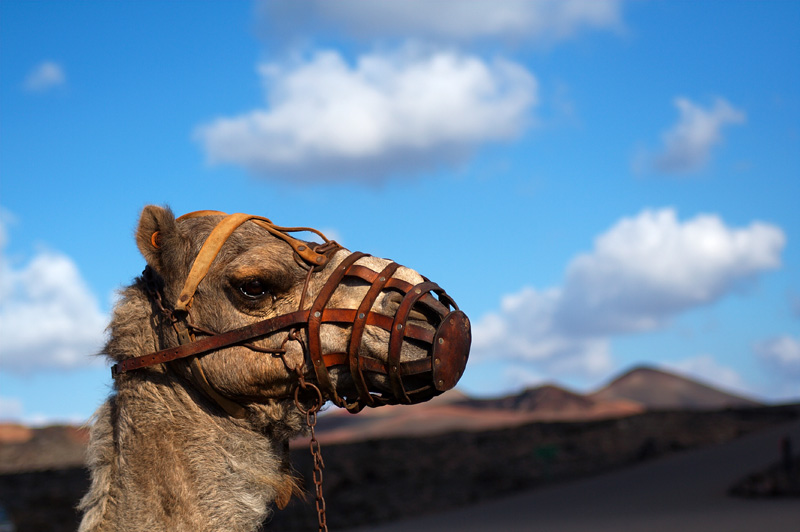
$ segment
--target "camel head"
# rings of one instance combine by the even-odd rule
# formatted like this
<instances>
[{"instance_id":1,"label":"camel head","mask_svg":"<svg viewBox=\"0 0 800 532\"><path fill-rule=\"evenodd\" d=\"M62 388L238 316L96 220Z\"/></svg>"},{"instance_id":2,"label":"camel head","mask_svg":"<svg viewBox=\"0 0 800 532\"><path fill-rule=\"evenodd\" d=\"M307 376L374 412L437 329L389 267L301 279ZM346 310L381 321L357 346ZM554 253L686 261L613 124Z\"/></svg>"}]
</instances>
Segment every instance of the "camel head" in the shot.
<instances>
[{"instance_id":1,"label":"camel head","mask_svg":"<svg viewBox=\"0 0 800 532\"><path fill-rule=\"evenodd\" d=\"M164 371L163 360L231 414L242 415L248 405L292 396L301 385L310 384L324 397L354 412L365 406L421 402L453 387L461 376L468 357L470 334L469 321L445 292L413 270L383 259L349 251L332 242L317 244L299 240L264 218L204 211L176 219L169 209L149 205L143 210L135 238L148 266L143 282L153 307L152 325L159 339L156 353L119 360L113 371L118 378L129 378L133 371Z\"/></svg>"}]
</instances>

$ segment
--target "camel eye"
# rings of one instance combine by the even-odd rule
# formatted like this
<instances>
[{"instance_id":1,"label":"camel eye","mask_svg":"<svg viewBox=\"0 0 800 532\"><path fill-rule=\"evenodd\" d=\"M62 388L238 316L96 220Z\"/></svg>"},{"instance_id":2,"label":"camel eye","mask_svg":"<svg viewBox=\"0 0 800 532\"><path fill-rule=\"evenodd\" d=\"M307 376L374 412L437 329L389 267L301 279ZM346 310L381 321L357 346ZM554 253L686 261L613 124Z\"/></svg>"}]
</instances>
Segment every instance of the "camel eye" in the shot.
<instances>
[{"instance_id":1,"label":"camel eye","mask_svg":"<svg viewBox=\"0 0 800 532\"><path fill-rule=\"evenodd\" d=\"M240 292L249 299L260 299L269 293L266 283L258 279L249 279L240 285L239 288Z\"/></svg>"}]
</instances>

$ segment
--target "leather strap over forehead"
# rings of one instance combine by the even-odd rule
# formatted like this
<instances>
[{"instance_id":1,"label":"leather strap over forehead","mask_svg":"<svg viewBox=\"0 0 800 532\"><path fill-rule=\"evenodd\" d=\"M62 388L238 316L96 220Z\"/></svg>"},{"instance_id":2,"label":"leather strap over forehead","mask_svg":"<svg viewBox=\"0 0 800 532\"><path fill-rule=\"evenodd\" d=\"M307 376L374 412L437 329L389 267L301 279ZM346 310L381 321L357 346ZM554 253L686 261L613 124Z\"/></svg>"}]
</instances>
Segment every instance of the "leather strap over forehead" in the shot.
<instances>
[{"instance_id":1,"label":"leather strap over forehead","mask_svg":"<svg viewBox=\"0 0 800 532\"><path fill-rule=\"evenodd\" d=\"M236 228L249 219L249 215L238 213L227 216L211 232L204 243L194 262L175 306L176 311L186 311L191 304L194 295L199 284L206 275L222 246Z\"/></svg>"},{"instance_id":2,"label":"leather strap over forehead","mask_svg":"<svg viewBox=\"0 0 800 532\"><path fill-rule=\"evenodd\" d=\"M194 295L200 283L206 275L224 243L237 228L244 223L251 220L268 231L272 234L288 243L300 257L312 266L324 266L329 260L327 255L318 253L304 242L286 234L289 232L306 231L315 233L327 243L330 242L322 233L312 228L298 227L282 227L274 225L268 218L239 213L228 215L219 211L198 211L178 217L179 221L183 219L215 215L221 215L225 216L210 233L194 261L174 309L180 311L186 311L191 304Z\"/></svg>"}]
</instances>

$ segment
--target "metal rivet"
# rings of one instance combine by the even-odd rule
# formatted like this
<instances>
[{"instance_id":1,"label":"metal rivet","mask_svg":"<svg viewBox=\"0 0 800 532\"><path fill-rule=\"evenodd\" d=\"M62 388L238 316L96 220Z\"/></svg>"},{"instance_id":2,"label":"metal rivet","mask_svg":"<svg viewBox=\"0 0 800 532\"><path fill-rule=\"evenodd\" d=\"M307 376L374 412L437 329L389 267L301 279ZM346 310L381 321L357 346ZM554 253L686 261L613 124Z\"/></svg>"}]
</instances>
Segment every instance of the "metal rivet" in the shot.
<instances>
[{"instance_id":1,"label":"metal rivet","mask_svg":"<svg viewBox=\"0 0 800 532\"><path fill-rule=\"evenodd\" d=\"M181 302L182 301L185 301L189 299L189 296L185 294L180 297Z\"/></svg>"},{"instance_id":2,"label":"metal rivet","mask_svg":"<svg viewBox=\"0 0 800 532\"><path fill-rule=\"evenodd\" d=\"M443 344L444 343L444 339L443 338L439 338L438 341L439 344Z\"/></svg>"},{"instance_id":3,"label":"metal rivet","mask_svg":"<svg viewBox=\"0 0 800 532\"><path fill-rule=\"evenodd\" d=\"M297 251L303 251L307 248L303 245L299 245L297 249L299 250Z\"/></svg>"},{"instance_id":4,"label":"metal rivet","mask_svg":"<svg viewBox=\"0 0 800 532\"><path fill-rule=\"evenodd\" d=\"M365 318L365 314L364 313L360 313L358 316L359 319L363 319Z\"/></svg>"},{"instance_id":5,"label":"metal rivet","mask_svg":"<svg viewBox=\"0 0 800 532\"><path fill-rule=\"evenodd\" d=\"M438 383L440 386L443 385L443 381L441 378L439 381L438 379Z\"/></svg>"},{"instance_id":6,"label":"metal rivet","mask_svg":"<svg viewBox=\"0 0 800 532\"><path fill-rule=\"evenodd\" d=\"M384 277L380 277L379 280L381 282L385 282L386 280L386 278Z\"/></svg>"},{"instance_id":7,"label":"metal rivet","mask_svg":"<svg viewBox=\"0 0 800 532\"><path fill-rule=\"evenodd\" d=\"M319 311L315 311L314 316L315 317L319 318L321 316L321 312Z\"/></svg>"},{"instance_id":8,"label":"metal rivet","mask_svg":"<svg viewBox=\"0 0 800 532\"><path fill-rule=\"evenodd\" d=\"M395 372L397 372L397 366L395 365L392 366L392 371Z\"/></svg>"},{"instance_id":9,"label":"metal rivet","mask_svg":"<svg viewBox=\"0 0 800 532\"><path fill-rule=\"evenodd\" d=\"M403 324L398 324L396 328L398 331L403 329Z\"/></svg>"},{"instance_id":10,"label":"metal rivet","mask_svg":"<svg viewBox=\"0 0 800 532\"><path fill-rule=\"evenodd\" d=\"M322 256L317 256L315 260L318 263L322 263L324 259Z\"/></svg>"},{"instance_id":11,"label":"metal rivet","mask_svg":"<svg viewBox=\"0 0 800 532\"><path fill-rule=\"evenodd\" d=\"M322 360L316 360L315 363L316 365L320 365L321 361Z\"/></svg>"},{"instance_id":12,"label":"metal rivet","mask_svg":"<svg viewBox=\"0 0 800 532\"><path fill-rule=\"evenodd\" d=\"M421 289L416 289L415 292L416 294L420 294L421 293Z\"/></svg>"},{"instance_id":13,"label":"metal rivet","mask_svg":"<svg viewBox=\"0 0 800 532\"><path fill-rule=\"evenodd\" d=\"M441 361L440 360L437 356L434 360L435 364L439 365Z\"/></svg>"}]
</instances>

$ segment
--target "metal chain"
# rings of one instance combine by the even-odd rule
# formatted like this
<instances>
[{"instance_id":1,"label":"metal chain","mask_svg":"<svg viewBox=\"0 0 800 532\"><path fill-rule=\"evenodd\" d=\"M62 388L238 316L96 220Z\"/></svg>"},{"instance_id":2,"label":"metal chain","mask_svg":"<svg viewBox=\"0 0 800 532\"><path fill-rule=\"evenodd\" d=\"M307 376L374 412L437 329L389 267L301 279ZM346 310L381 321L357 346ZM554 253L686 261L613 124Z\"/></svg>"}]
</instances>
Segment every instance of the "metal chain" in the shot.
<instances>
[{"instance_id":1,"label":"metal chain","mask_svg":"<svg viewBox=\"0 0 800 532\"><path fill-rule=\"evenodd\" d=\"M310 383L307 383L301 374L299 385L295 391L295 402L298 409L306 415L306 423L310 430L311 438L309 444L309 449L311 453L313 461L313 481L315 486L316 506L318 516L319 532L328 532L326 517L326 505L323 492L323 476L324 462L322 458L320 444L315 435L315 428L317 421L317 414L321 409L324 402L321 392L318 387ZM305 391L310 391L314 392L314 403L306 410L303 406L299 398L299 393L301 389Z\"/></svg>"},{"instance_id":2,"label":"metal chain","mask_svg":"<svg viewBox=\"0 0 800 532\"><path fill-rule=\"evenodd\" d=\"M311 438L309 443L309 447L313 460L313 479L315 487L316 503L317 515L318 513L319 532L327 532L328 530L326 519L326 505L323 492L323 475L322 471L325 466L322 458L320 445L315 436L315 429L317 413L319 406L316 406L308 411L306 415L311 434Z\"/></svg>"}]
</instances>

